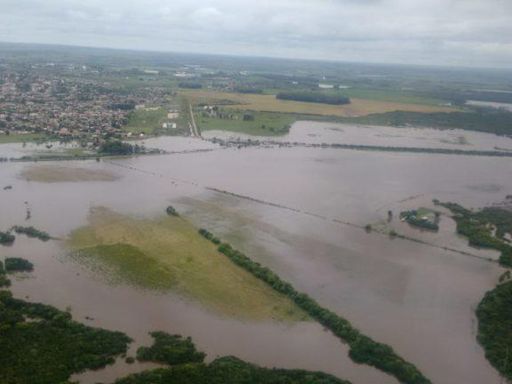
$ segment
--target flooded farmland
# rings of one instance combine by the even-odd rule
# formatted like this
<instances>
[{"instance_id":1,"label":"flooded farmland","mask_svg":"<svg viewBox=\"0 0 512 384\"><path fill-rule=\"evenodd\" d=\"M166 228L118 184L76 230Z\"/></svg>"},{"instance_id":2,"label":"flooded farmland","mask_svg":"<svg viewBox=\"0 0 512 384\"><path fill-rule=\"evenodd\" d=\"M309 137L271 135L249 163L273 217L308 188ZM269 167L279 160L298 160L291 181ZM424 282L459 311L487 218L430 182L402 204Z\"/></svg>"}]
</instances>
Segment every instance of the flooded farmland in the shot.
<instances>
[{"instance_id":1,"label":"flooded farmland","mask_svg":"<svg viewBox=\"0 0 512 384\"><path fill-rule=\"evenodd\" d=\"M439 233L421 232L397 220L400 210L432 205L432 199L455 201L469 207L481 207L499 203L512 191L511 164L509 158L500 158L302 148L271 148L223 149L198 139L147 139L147 146L183 153L96 161L68 161L65 166L111 174L114 181L96 180L50 183L26 180L22 175L35 165L31 163L0 163L1 186L11 185L13 190L0 190L0 229L27 222L59 239L44 243L19 236L12 247L0 247L0 256L17 256L29 259L36 266L33 275L14 279L12 290L16 297L51 304L63 310L69 307L75 318L88 324L126 332L139 346L150 342L148 331L161 330L192 337L199 349L208 353L208 360L230 354L261 365L325 371L355 383L396 383L395 379L365 365L357 365L348 358L348 347L313 321L291 323L242 320L219 315L202 307L197 302L172 293L158 293L123 284L114 285L70 259L64 241L72 231L85 225L91 208L102 206L134 217L151 218L161 215L169 203L197 227L207 228L272 270L376 340L387 343L436 383L500 383L499 374L490 366L476 340L475 308L486 291L493 288L502 270L494 261L496 253L470 248L465 239L455 236L455 223L443 214ZM391 145L434 146L470 145L477 149L512 148L512 140L490 135L464 132L464 144L460 144L458 131L411 132L394 139ZM130 368L121 364L75 378L84 383L113 380L119 375L145 366ZM393 132L382 129L365 142L355 131L344 128L349 143L387 145ZM304 122L291 130L289 141L301 141L310 134L326 135L327 126ZM381 223L423 243L363 230L365 225ZM338 137L321 136L318 141L337 142ZM45 167L62 167L62 163L45 161ZM386 221L389 209L396 214L391 223ZM27 208L32 214L26 222ZM185 153L189 150L209 150Z\"/></svg>"}]
</instances>

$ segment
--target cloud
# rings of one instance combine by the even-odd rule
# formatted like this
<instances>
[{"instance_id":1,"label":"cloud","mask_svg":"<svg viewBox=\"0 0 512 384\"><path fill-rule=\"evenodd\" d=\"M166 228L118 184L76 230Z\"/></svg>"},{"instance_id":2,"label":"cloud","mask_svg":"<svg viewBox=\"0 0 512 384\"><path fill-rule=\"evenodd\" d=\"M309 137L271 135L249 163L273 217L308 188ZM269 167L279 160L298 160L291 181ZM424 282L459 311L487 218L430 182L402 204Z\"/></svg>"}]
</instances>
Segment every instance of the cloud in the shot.
<instances>
[{"instance_id":1,"label":"cloud","mask_svg":"<svg viewBox=\"0 0 512 384\"><path fill-rule=\"evenodd\" d=\"M198 0L147 0L143 1L101 0L2 0L2 12L0 16L0 40L116 47L133 49L172 50L314 58L355 61L415 63L426 64L467 64L487 66L508 66L512 61L512 2L508 0L261 0Z\"/></svg>"}]
</instances>

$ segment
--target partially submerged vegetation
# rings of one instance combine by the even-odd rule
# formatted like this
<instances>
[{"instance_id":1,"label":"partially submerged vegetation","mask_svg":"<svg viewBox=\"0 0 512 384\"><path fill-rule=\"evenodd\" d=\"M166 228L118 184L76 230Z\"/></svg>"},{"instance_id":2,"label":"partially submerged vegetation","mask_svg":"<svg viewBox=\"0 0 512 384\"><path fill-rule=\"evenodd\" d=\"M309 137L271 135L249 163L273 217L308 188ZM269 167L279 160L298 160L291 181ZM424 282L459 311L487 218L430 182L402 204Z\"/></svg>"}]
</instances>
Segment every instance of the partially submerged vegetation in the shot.
<instances>
[{"instance_id":1,"label":"partially submerged vegetation","mask_svg":"<svg viewBox=\"0 0 512 384\"><path fill-rule=\"evenodd\" d=\"M51 236L46 232L39 230L32 226L14 226L13 229L17 234L23 234L27 236L32 238L36 238L42 241L47 241L51 239Z\"/></svg>"},{"instance_id":2,"label":"partially submerged vegetation","mask_svg":"<svg viewBox=\"0 0 512 384\"><path fill-rule=\"evenodd\" d=\"M439 213L426 208L420 208L416 210L405 211L400 213L400 218L410 224L417 227L434 231L439 231Z\"/></svg>"},{"instance_id":3,"label":"partially submerged vegetation","mask_svg":"<svg viewBox=\"0 0 512 384\"><path fill-rule=\"evenodd\" d=\"M451 129L456 128L473 131L477 131L501 135L512 136L511 122L512 118L512 113L504 110L485 108L474 108L468 111L440 111L434 112L406 111L400 110L381 113L375 113L364 116L354 117L346 119L342 119L342 121L363 124L380 125L400 127L407 126L434 128L443 129Z\"/></svg>"},{"instance_id":4,"label":"partially submerged vegetation","mask_svg":"<svg viewBox=\"0 0 512 384\"><path fill-rule=\"evenodd\" d=\"M15 236L10 233L10 231L4 232L0 231L0 244L5 246L7 245L11 245L13 244L15 240Z\"/></svg>"},{"instance_id":5,"label":"partially submerged vegetation","mask_svg":"<svg viewBox=\"0 0 512 384\"><path fill-rule=\"evenodd\" d=\"M205 354L198 351L190 338L184 338L178 335L170 335L164 332L151 332L155 343L150 347L141 347L137 352L137 359L141 361L152 361L166 364L172 367L152 370L130 376L116 381L116 384L179 384L183 383L192 384L321 384L351 384L346 381L338 379L330 375L319 372L312 372L301 370L269 369L259 367L231 356L218 358L209 364L204 363Z\"/></svg>"},{"instance_id":6,"label":"partially submerged vegetation","mask_svg":"<svg viewBox=\"0 0 512 384\"><path fill-rule=\"evenodd\" d=\"M488 207L478 211L472 211L465 208L458 204L449 202L445 203L434 201L437 204L446 207L453 213L453 217L457 224L457 232L467 237L471 246L494 249L501 252L499 261L501 265L508 267L512 267L512 246L509 241L505 237L506 234L512 234L512 211L498 207Z\"/></svg>"},{"instance_id":7,"label":"partially submerged vegetation","mask_svg":"<svg viewBox=\"0 0 512 384\"><path fill-rule=\"evenodd\" d=\"M232 384L350 384L349 382L324 373L301 370L272 369L264 368L243 361L235 357L229 356L219 358L208 364L201 363L191 364L185 364L143 372L116 381L115 384Z\"/></svg>"},{"instance_id":8,"label":"partially submerged vegetation","mask_svg":"<svg viewBox=\"0 0 512 384\"><path fill-rule=\"evenodd\" d=\"M195 346L190 337L184 338L179 335L170 335L164 332L156 331L151 333L155 343L150 347L140 347L137 351L137 359L140 361L149 361L163 363L170 365L174 365L190 363L202 363L205 357L205 353L197 351Z\"/></svg>"},{"instance_id":9,"label":"partially submerged vegetation","mask_svg":"<svg viewBox=\"0 0 512 384\"><path fill-rule=\"evenodd\" d=\"M24 168L20 176L29 181L47 183L70 182L101 181L113 181L118 179L118 176L105 170L85 168L75 167L69 167L52 164L53 165L36 165Z\"/></svg>"},{"instance_id":10,"label":"partially submerged vegetation","mask_svg":"<svg viewBox=\"0 0 512 384\"><path fill-rule=\"evenodd\" d=\"M226 243L221 243L218 247L218 251L226 256L233 262L270 286L276 291L288 297L307 313L328 329L335 335L350 346L349 356L353 361L370 365L396 377L401 383L416 384L425 384L430 382L415 366L397 355L390 346L375 341L361 333L346 320L335 313L321 306L312 298L306 294L298 292L291 284L283 280L271 270L252 260ZM216 237L205 229L200 229L198 233L213 242Z\"/></svg>"},{"instance_id":11,"label":"partially submerged vegetation","mask_svg":"<svg viewBox=\"0 0 512 384\"><path fill-rule=\"evenodd\" d=\"M288 298L276 292L247 272L234 265L216 251L216 247L200 236L192 225L180 217L164 215L154 220L140 219L118 214L103 208L96 208L91 211L89 219L90 224L71 233L69 244L76 260L100 272L114 283L125 282L145 289L164 290L172 290L201 303L206 307L226 315L257 320L274 319L284 321L298 321L308 319L307 315Z\"/></svg>"},{"instance_id":12,"label":"partially submerged vegetation","mask_svg":"<svg viewBox=\"0 0 512 384\"><path fill-rule=\"evenodd\" d=\"M46 384L65 383L73 373L78 373L88 369L97 369L114 362L115 357L126 352L130 338L119 332L114 332L96 328L92 328L73 321L69 313L60 311L50 306L30 303L13 298L9 291L0 291L0 367L0 382L15 384Z\"/></svg>"},{"instance_id":13,"label":"partially submerged vegetation","mask_svg":"<svg viewBox=\"0 0 512 384\"><path fill-rule=\"evenodd\" d=\"M100 154L122 156L131 155L135 154L144 153L145 149L143 146L135 145L117 140L109 140L104 143L99 147L98 151Z\"/></svg>"},{"instance_id":14,"label":"partially submerged vegetation","mask_svg":"<svg viewBox=\"0 0 512 384\"><path fill-rule=\"evenodd\" d=\"M31 272L34 268L33 264L29 261L25 259L21 258L6 258L5 261L5 271L9 273L12 272Z\"/></svg>"}]
</instances>

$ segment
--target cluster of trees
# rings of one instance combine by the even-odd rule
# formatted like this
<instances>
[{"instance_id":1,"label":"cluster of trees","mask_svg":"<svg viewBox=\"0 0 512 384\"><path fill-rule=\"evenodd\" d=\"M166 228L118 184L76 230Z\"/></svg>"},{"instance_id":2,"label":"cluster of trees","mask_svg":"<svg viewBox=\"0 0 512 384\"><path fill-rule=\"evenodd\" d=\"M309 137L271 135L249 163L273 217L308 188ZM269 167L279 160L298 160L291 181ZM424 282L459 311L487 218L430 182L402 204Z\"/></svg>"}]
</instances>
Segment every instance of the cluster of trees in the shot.
<instances>
[{"instance_id":1,"label":"cluster of trees","mask_svg":"<svg viewBox=\"0 0 512 384\"><path fill-rule=\"evenodd\" d=\"M484 348L486 353L486 357L499 372L508 379L512 381L512 282L508 282L497 286L494 290L487 293L479 305L476 312L479 321L478 328L478 339Z\"/></svg>"},{"instance_id":2,"label":"cluster of trees","mask_svg":"<svg viewBox=\"0 0 512 384\"><path fill-rule=\"evenodd\" d=\"M169 364L170 365L176 365L190 363L200 363L204 361L205 353L197 351L195 346L190 337L184 338L179 335L171 335L164 332L157 331L150 333L154 340L152 347L140 347L137 351L137 359L140 361L149 361Z\"/></svg>"},{"instance_id":3,"label":"cluster of trees","mask_svg":"<svg viewBox=\"0 0 512 384\"><path fill-rule=\"evenodd\" d=\"M179 217L179 214L176 209L172 206L168 206L166 209L166 213L171 216L174 216Z\"/></svg>"},{"instance_id":4,"label":"cluster of trees","mask_svg":"<svg viewBox=\"0 0 512 384\"><path fill-rule=\"evenodd\" d=\"M22 300L14 299L9 291L0 291L0 360L0 382L4 383L27 384L53 384L66 382L73 373L78 373L87 369L97 369L114 362L116 356L126 353L130 338L122 333L93 328L78 323L73 321L70 314L42 304L28 303Z\"/></svg>"},{"instance_id":5,"label":"cluster of trees","mask_svg":"<svg viewBox=\"0 0 512 384\"><path fill-rule=\"evenodd\" d=\"M102 144L99 149L99 154L115 155L119 155L121 156L126 155L130 155L144 152L144 146L134 145L117 140L111 140Z\"/></svg>"},{"instance_id":6,"label":"cluster of trees","mask_svg":"<svg viewBox=\"0 0 512 384\"><path fill-rule=\"evenodd\" d=\"M400 217L405 219L409 224L425 229L436 231L440 230L437 222L422 218L418 216L418 211L414 210L410 211L405 211L400 213ZM436 219L438 216L436 212Z\"/></svg>"},{"instance_id":7,"label":"cluster of trees","mask_svg":"<svg viewBox=\"0 0 512 384\"><path fill-rule=\"evenodd\" d=\"M482 210L474 212L464 208L458 204L449 202L443 203L436 201L436 203L449 209L454 213L453 217L457 224L457 232L467 237L471 246L495 249L501 252L499 261L503 266L512 267L512 246L507 243L504 238L505 233L512 233L512 212L498 207L485 208ZM493 235L493 228L497 229L495 235Z\"/></svg>"},{"instance_id":8,"label":"cluster of trees","mask_svg":"<svg viewBox=\"0 0 512 384\"><path fill-rule=\"evenodd\" d=\"M290 92L279 92L276 96L277 99L286 100L300 101L304 102L321 103L326 104L339 105L350 104L350 98L341 95L329 94L317 92L307 91L292 91Z\"/></svg>"},{"instance_id":9,"label":"cluster of trees","mask_svg":"<svg viewBox=\"0 0 512 384\"><path fill-rule=\"evenodd\" d=\"M400 382L412 384L426 384L430 382L416 367L396 354L390 346L377 342L362 334L345 319L318 304L315 300L306 294L296 291L291 284L283 280L269 269L252 260L226 243L221 243L218 247L218 251L224 254L233 262L265 282L278 292L285 295L295 302L298 306L350 346L349 356L357 363L364 363L375 367L396 377ZM198 233L212 241L217 238L208 231L202 228Z\"/></svg>"},{"instance_id":10,"label":"cluster of trees","mask_svg":"<svg viewBox=\"0 0 512 384\"><path fill-rule=\"evenodd\" d=\"M9 232L1 232L0 230L0 244L3 245L11 245L15 240L15 236L13 235Z\"/></svg>"},{"instance_id":11,"label":"cluster of trees","mask_svg":"<svg viewBox=\"0 0 512 384\"><path fill-rule=\"evenodd\" d=\"M34 266L31 262L22 258L6 258L5 261L5 271L8 272L18 272L25 271L29 272L33 270Z\"/></svg>"},{"instance_id":12,"label":"cluster of trees","mask_svg":"<svg viewBox=\"0 0 512 384\"><path fill-rule=\"evenodd\" d=\"M216 245L219 245L221 242L219 238L215 237L212 233L207 230L203 228L202 228L198 230L199 234L212 242Z\"/></svg>"},{"instance_id":13,"label":"cluster of trees","mask_svg":"<svg viewBox=\"0 0 512 384\"><path fill-rule=\"evenodd\" d=\"M319 372L312 372L301 370L269 369L259 367L231 356L218 358L208 365L203 363L191 364L185 364L172 367L153 370L129 376L123 379L117 380L114 384L180 384L184 383L191 384L309 384L351 384L347 381L338 379L330 375Z\"/></svg>"},{"instance_id":14,"label":"cluster of trees","mask_svg":"<svg viewBox=\"0 0 512 384\"><path fill-rule=\"evenodd\" d=\"M27 227L21 226L14 226L13 229L17 234L24 234L29 237L36 238L37 238L43 241L47 241L51 239L51 236L47 233L43 231L41 231L37 229L32 226Z\"/></svg>"}]
</instances>

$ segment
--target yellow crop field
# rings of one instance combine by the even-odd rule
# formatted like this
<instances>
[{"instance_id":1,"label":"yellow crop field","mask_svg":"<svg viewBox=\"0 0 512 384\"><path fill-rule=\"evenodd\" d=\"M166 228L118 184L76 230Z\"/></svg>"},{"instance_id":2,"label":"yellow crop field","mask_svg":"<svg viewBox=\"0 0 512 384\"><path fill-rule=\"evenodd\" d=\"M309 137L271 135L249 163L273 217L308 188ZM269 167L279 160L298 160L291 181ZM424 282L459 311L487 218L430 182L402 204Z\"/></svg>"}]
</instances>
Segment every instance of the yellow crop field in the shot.
<instances>
[{"instance_id":1,"label":"yellow crop field","mask_svg":"<svg viewBox=\"0 0 512 384\"><path fill-rule=\"evenodd\" d=\"M256 111L330 116L349 117L357 117L372 114L396 111L421 112L427 113L432 112L451 112L457 110L453 108L441 106L416 104L352 98L350 104L346 105L334 105L315 103L293 101L276 99L275 95L247 94L200 90L186 90L181 93L188 98L191 103L196 105L201 103L212 104L227 104L226 107L239 108Z\"/></svg>"}]
</instances>

